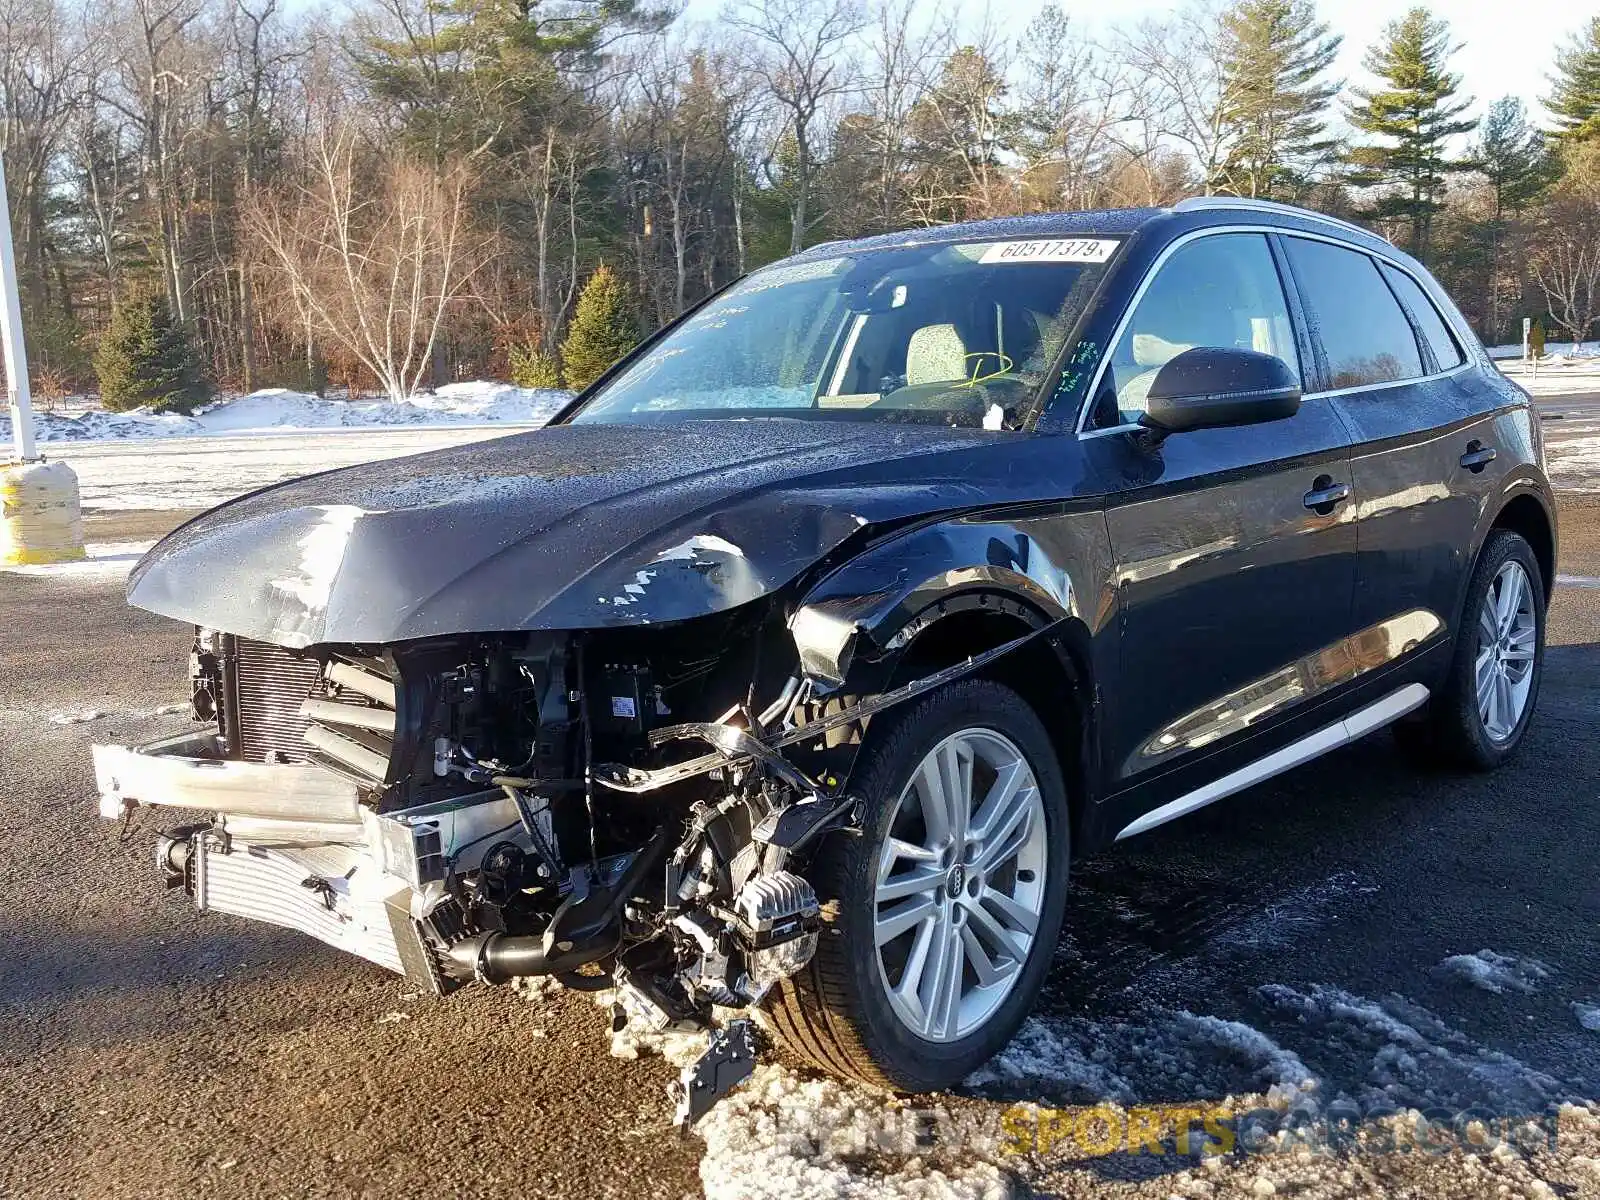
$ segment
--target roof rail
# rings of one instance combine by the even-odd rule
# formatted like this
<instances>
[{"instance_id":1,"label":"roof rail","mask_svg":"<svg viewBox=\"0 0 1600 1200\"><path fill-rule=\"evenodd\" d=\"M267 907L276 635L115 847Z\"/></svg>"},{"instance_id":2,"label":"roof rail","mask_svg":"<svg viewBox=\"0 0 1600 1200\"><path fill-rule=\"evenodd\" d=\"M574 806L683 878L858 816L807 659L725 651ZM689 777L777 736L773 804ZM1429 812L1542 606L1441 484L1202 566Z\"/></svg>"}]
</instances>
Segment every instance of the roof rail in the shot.
<instances>
[{"instance_id":1,"label":"roof rail","mask_svg":"<svg viewBox=\"0 0 1600 1200\"><path fill-rule=\"evenodd\" d=\"M1188 197L1173 206L1173 210L1180 212L1213 209L1226 209L1267 212L1314 221L1382 240L1381 236L1352 222L1298 206L1269 200L1219 195Z\"/></svg>"}]
</instances>

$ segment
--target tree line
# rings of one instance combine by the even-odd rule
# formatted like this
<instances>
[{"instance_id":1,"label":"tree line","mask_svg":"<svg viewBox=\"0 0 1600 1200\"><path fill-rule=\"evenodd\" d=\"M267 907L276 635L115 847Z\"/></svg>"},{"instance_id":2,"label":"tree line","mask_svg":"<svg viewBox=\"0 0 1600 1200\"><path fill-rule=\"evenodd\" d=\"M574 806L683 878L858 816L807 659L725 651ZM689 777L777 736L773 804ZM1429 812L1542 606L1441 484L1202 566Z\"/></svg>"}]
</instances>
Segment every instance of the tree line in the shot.
<instances>
[{"instance_id":1,"label":"tree line","mask_svg":"<svg viewBox=\"0 0 1600 1200\"><path fill-rule=\"evenodd\" d=\"M1600 17L1553 55L1545 128L1513 97L1479 104L1449 67L1457 47L1446 21L1421 7L1402 14L1365 53L1361 80L1333 77L1341 40L1309 0L1192 0L1168 15L1089 34L1052 2L1015 34L983 14L958 36L934 0L732 0L713 23L691 24L644 0L364 0L284 11L279 0L0 0L0 124L34 386L44 400L116 377L120 395L180 405L216 386L375 389L397 397L457 378L514 376L533 385L582 384L638 332L659 326L747 270L823 240L1025 212L1171 203L1202 192L1284 200L1359 221L1434 268L1486 342L1512 339L1528 313L1581 342L1600 316ZM126 380L132 345L159 346L172 387L158 394ZM574 324L585 287L597 278L583 323Z\"/></svg>"}]
</instances>

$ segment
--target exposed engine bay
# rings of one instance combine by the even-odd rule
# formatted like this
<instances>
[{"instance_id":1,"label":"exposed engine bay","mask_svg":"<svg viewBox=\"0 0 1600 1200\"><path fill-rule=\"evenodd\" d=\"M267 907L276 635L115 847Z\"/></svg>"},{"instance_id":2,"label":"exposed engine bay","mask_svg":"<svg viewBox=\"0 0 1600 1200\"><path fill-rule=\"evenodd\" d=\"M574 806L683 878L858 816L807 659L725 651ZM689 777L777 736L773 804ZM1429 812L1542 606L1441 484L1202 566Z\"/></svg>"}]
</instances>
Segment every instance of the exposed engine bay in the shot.
<instances>
[{"instance_id":1,"label":"exposed engine bay","mask_svg":"<svg viewBox=\"0 0 1600 1200\"><path fill-rule=\"evenodd\" d=\"M827 832L848 828L856 814L844 781L869 715L967 671L1018 642L868 698L821 696L802 670L791 631L763 604L670 626L429 639L395 646L316 646L299 651L202 628L191 656L193 714L209 731L138 750L97 747L103 816L127 817L140 802L204 809L204 818L163 833L157 863L169 887L183 887L200 907L286 924L404 974L434 992L546 974L581 990L617 989L613 1020L649 1030L712 1028L713 1009L749 1010L812 958L822 917L806 863ZM725 1024L681 1084L679 1119L692 1121L754 1065L751 1030Z\"/></svg>"}]
</instances>

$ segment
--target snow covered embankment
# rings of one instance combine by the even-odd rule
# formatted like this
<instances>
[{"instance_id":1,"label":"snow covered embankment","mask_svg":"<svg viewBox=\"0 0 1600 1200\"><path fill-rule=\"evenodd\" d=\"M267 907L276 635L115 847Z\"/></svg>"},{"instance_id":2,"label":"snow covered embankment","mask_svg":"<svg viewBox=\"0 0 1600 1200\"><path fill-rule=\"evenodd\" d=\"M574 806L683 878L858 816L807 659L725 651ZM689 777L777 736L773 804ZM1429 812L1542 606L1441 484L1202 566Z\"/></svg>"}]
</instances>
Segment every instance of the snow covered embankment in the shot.
<instances>
[{"instance_id":1,"label":"snow covered embankment","mask_svg":"<svg viewBox=\"0 0 1600 1200\"><path fill-rule=\"evenodd\" d=\"M115 413L93 410L73 416L45 413L36 414L36 433L40 442L105 441L334 429L499 424L542 425L572 397L566 391L525 389L508 384L481 381L446 385L431 393L421 393L405 401L356 401L334 400L283 389L265 389L240 398L220 400L190 416L142 411ZM10 418L0 415L0 443L11 438Z\"/></svg>"}]
</instances>

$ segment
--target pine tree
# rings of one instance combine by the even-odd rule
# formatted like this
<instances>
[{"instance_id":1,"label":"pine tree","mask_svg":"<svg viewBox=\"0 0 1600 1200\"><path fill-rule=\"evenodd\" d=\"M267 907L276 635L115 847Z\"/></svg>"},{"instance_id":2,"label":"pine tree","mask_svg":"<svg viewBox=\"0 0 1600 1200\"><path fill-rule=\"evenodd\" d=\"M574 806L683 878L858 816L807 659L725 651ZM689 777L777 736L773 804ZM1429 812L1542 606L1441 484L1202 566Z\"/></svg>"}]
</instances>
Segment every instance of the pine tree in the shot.
<instances>
[{"instance_id":1,"label":"pine tree","mask_svg":"<svg viewBox=\"0 0 1600 1200\"><path fill-rule=\"evenodd\" d=\"M102 406L115 412L149 406L159 412L188 413L211 396L211 388L204 380L200 365L185 327L174 319L165 297L154 291L126 299L116 307L94 359Z\"/></svg>"},{"instance_id":2,"label":"pine tree","mask_svg":"<svg viewBox=\"0 0 1600 1200\"><path fill-rule=\"evenodd\" d=\"M639 343L638 329L622 282L610 268L602 264L595 271L581 293L569 331L561 347L567 386L580 390L587 387Z\"/></svg>"},{"instance_id":3,"label":"pine tree","mask_svg":"<svg viewBox=\"0 0 1600 1200\"><path fill-rule=\"evenodd\" d=\"M1492 104L1483 118L1473 156L1476 167L1486 178L1492 189L1496 220L1521 212L1554 182L1557 169L1541 132L1530 123L1521 100L1508 95Z\"/></svg>"},{"instance_id":4,"label":"pine tree","mask_svg":"<svg viewBox=\"0 0 1600 1200\"><path fill-rule=\"evenodd\" d=\"M1552 94L1544 103L1556 119L1558 137L1569 141L1586 141L1600 136L1600 17L1595 17L1556 54L1556 74L1551 78Z\"/></svg>"},{"instance_id":5,"label":"pine tree","mask_svg":"<svg viewBox=\"0 0 1600 1200\"><path fill-rule=\"evenodd\" d=\"M1546 191L1559 173L1557 160L1548 149L1543 134L1530 123L1520 99L1507 96L1491 104L1482 122L1473 154L1474 163L1489 185L1493 211L1479 234L1484 243L1487 267L1485 333L1490 341L1498 340L1504 321L1504 292L1509 284L1514 298L1520 280L1514 271L1507 280L1502 277L1501 265L1510 222Z\"/></svg>"},{"instance_id":6,"label":"pine tree","mask_svg":"<svg viewBox=\"0 0 1600 1200\"><path fill-rule=\"evenodd\" d=\"M1229 147L1219 183L1222 190L1253 197L1282 199L1303 194L1312 169L1329 158L1337 143L1326 135L1326 110L1341 85L1324 77L1337 55L1342 40L1318 19L1312 0L1241 0L1221 15L1223 95L1222 119Z\"/></svg>"},{"instance_id":7,"label":"pine tree","mask_svg":"<svg viewBox=\"0 0 1600 1200\"><path fill-rule=\"evenodd\" d=\"M1386 27L1383 41L1369 48L1363 66L1388 86L1374 90L1358 89L1348 117L1356 129L1382 140L1350 150L1350 181L1354 186L1382 189L1364 215L1377 220L1402 219L1409 227L1409 250L1420 258L1426 258L1433 216L1441 209L1446 174L1469 169L1471 162L1447 157L1448 140L1475 129L1477 121L1462 118L1472 99L1455 100L1461 77L1445 70L1453 50L1448 25L1420 6Z\"/></svg>"},{"instance_id":8,"label":"pine tree","mask_svg":"<svg viewBox=\"0 0 1600 1200\"><path fill-rule=\"evenodd\" d=\"M511 346L508 353L511 380L519 387L536 390L560 388L559 368L554 356L540 350L535 340L525 344Z\"/></svg>"}]
</instances>

